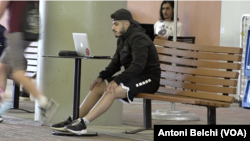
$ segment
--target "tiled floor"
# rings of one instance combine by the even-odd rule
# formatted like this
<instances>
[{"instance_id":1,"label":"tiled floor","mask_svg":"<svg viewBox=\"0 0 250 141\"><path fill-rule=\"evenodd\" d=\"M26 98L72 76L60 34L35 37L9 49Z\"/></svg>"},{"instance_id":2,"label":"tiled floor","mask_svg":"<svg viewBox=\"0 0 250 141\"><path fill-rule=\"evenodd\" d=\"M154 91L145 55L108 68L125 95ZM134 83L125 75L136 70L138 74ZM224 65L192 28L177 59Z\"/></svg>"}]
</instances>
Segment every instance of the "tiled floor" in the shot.
<instances>
[{"instance_id":1,"label":"tiled floor","mask_svg":"<svg viewBox=\"0 0 250 141\"><path fill-rule=\"evenodd\" d=\"M123 134L122 132L137 129L143 127L142 103L141 99L135 99L134 103L130 105L123 105L123 126L88 126L88 132L98 132L98 136L90 137L79 137L55 136L51 134L53 130L46 126L42 126L37 122L33 121L35 115L18 110L10 110L5 114L3 116L4 122L0 124L0 141L36 141L66 141L70 140L75 141L82 140L91 141L89 140L100 141L117 141L146 140L153 141L153 131L151 130L145 131L132 135ZM246 109L239 107L239 103L233 103L230 108L217 108L217 124L246 124L250 125L250 109ZM198 121L177 121L157 120L153 120L153 124L176 125L205 125L207 122L207 111L205 107L194 106L190 105L180 104L176 103L175 106L176 109L186 110L190 113L195 113L201 119ZM169 109L171 104L167 102L157 101L153 101L152 112L154 112L158 109ZM20 107L25 109L34 110L34 101L20 101ZM8 80L7 94L9 102L11 100L12 86L12 82Z\"/></svg>"}]
</instances>

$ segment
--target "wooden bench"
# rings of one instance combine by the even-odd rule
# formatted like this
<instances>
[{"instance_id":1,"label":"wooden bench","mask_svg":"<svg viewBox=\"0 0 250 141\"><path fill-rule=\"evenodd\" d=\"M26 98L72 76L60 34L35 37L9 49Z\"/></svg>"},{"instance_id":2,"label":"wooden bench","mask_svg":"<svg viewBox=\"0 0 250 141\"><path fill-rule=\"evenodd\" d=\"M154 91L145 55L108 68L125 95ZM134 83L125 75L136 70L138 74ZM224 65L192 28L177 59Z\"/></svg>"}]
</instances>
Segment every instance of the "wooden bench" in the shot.
<instances>
[{"instance_id":1,"label":"wooden bench","mask_svg":"<svg viewBox=\"0 0 250 141\"><path fill-rule=\"evenodd\" d=\"M155 39L155 44L158 52L162 70L160 84L161 85L157 93L153 94L141 93L137 95L137 98L143 98L143 115L144 125L143 129L140 129L128 132L126 131L127 134L133 134L145 130L152 130L151 100L157 100L187 104L207 107L207 125L216 125L216 108L221 107L230 107L230 104L234 102L234 97L228 94L236 94L237 90L238 70L240 70L241 64L240 65L241 60L242 48L232 47L210 46L197 45L184 43L175 42L164 40ZM196 58L194 59L188 59L190 58Z\"/></svg>"},{"instance_id":2,"label":"wooden bench","mask_svg":"<svg viewBox=\"0 0 250 141\"><path fill-rule=\"evenodd\" d=\"M177 38L176 36L176 41L179 42L183 42L193 44L195 43L195 37L191 36L182 36L180 37L179 35ZM169 36L168 39L169 41L173 41L173 36Z\"/></svg>"},{"instance_id":3,"label":"wooden bench","mask_svg":"<svg viewBox=\"0 0 250 141\"><path fill-rule=\"evenodd\" d=\"M38 47L37 49L38 43L36 42L32 42L26 50L25 49L24 55L27 60L27 68L26 73L25 75L32 79L34 79L36 78L37 70L37 55ZM29 111L24 109L20 109L19 106L19 99L20 89L20 85L17 83L13 81L13 96L12 101L13 99L13 105L12 109L17 109L25 111L29 113L34 113L34 111Z\"/></svg>"}]
</instances>

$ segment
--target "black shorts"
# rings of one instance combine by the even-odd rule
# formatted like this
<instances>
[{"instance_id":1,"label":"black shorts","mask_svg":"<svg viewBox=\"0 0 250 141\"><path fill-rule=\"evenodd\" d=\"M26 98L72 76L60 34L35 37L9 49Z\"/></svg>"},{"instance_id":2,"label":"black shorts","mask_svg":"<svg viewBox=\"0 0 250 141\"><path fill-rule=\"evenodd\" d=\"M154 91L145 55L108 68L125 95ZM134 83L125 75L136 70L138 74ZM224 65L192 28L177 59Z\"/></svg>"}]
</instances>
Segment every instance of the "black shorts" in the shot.
<instances>
[{"instance_id":1,"label":"black shorts","mask_svg":"<svg viewBox=\"0 0 250 141\"><path fill-rule=\"evenodd\" d=\"M133 102L133 98L139 93L149 93L154 94L158 90L160 83L160 79L157 79L150 77L142 75L137 75L139 76L134 77L130 80L124 83L119 84L123 87L123 88L127 90L127 98L121 99L119 99L123 102L129 103ZM110 82L117 76L113 76L115 77L108 78L107 81Z\"/></svg>"}]
</instances>

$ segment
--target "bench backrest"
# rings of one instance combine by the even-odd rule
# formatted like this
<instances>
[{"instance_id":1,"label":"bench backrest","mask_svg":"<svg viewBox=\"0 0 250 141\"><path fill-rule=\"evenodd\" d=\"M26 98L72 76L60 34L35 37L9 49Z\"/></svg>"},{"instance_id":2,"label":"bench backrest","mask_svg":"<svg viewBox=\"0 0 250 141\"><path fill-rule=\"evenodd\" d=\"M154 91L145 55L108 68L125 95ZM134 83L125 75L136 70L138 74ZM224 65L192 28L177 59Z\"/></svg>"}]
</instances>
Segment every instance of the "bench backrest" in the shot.
<instances>
[{"instance_id":1,"label":"bench backrest","mask_svg":"<svg viewBox=\"0 0 250 141\"><path fill-rule=\"evenodd\" d=\"M25 49L24 55L28 62L27 62L28 64L26 72L26 76L33 78L36 78L37 68L37 55L38 47L37 49L38 43L36 42L32 42L26 50Z\"/></svg>"},{"instance_id":2,"label":"bench backrest","mask_svg":"<svg viewBox=\"0 0 250 141\"><path fill-rule=\"evenodd\" d=\"M189 37L185 36L181 37L180 36L176 37L177 42L182 42L194 44L195 42L195 37ZM169 41L173 41L173 36L169 36L168 39Z\"/></svg>"},{"instance_id":3,"label":"bench backrest","mask_svg":"<svg viewBox=\"0 0 250 141\"><path fill-rule=\"evenodd\" d=\"M222 102L226 102L231 103L234 101L234 97L228 94L236 94L237 90L237 81L241 64L240 65L241 59L242 49L235 47L208 46L190 44L157 39L155 39L154 43L156 46L159 56L159 60L161 64L161 85L158 92L180 96L184 96L201 99Z\"/></svg>"}]
</instances>

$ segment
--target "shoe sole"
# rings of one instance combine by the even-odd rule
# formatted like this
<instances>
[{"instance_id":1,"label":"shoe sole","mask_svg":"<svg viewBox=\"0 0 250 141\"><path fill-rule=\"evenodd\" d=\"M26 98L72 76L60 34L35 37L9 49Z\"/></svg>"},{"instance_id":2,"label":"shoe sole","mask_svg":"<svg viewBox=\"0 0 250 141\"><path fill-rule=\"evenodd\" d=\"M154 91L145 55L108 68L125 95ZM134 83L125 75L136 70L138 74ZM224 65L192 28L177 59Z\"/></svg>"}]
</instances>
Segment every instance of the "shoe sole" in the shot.
<instances>
[{"instance_id":1,"label":"shoe sole","mask_svg":"<svg viewBox=\"0 0 250 141\"><path fill-rule=\"evenodd\" d=\"M59 107L59 104L58 104L52 99L49 100L53 101L54 105L52 106L55 106L51 108L54 108L49 112L48 117L44 120L42 121L41 125L44 125L50 121L56 111Z\"/></svg>"},{"instance_id":2,"label":"shoe sole","mask_svg":"<svg viewBox=\"0 0 250 141\"><path fill-rule=\"evenodd\" d=\"M20 100L30 100L30 98L24 97L19 97Z\"/></svg>"},{"instance_id":3,"label":"shoe sole","mask_svg":"<svg viewBox=\"0 0 250 141\"><path fill-rule=\"evenodd\" d=\"M51 127L49 127L55 130L67 132L69 131L67 130L63 127L59 128Z\"/></svg>"},{"instance_id":4,"label":"shoe sole","mask_svg":"<svg viewBox=\"0 0 250 141\"><path fill-rule=\"evenodd\" d=\"M70 132L78 135L87 134L87 130L77 131L72 130L68 129L66 129Z\"/></svg>"}]
</instances>

